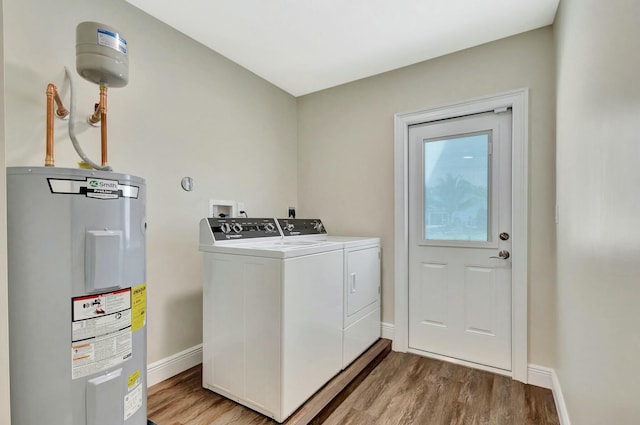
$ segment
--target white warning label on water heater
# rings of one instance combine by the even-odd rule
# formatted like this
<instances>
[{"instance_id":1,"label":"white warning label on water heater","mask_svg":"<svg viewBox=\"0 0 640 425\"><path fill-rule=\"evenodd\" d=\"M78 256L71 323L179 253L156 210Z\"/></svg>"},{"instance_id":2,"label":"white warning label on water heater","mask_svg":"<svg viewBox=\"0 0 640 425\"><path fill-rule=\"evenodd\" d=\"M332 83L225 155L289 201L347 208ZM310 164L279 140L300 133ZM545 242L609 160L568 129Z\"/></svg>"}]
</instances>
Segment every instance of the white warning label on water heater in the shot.
<instances>
[{"instance_id":1,"label":"white warning label on water heater","mask_svg":"<svg viewBox=\"0 0 640 425\"><path fill-rule=\"evenodd\" d=\"M131 308L131 289L127 288L122 290L73 298L73 322L77 321L101 317L123 311Z\"/></svg>"},{"instance_id":2,"label":"white warning label on water heater","mask_svg":"<svg viewBox=\"0 0 640 425\"><path fill-rule=\"evenodd\" d=\"M142 406L143 402L143 395L142 386L140 383L124 396L124 419L125 421L135 414Z\"/></svg>"},{"instance_id":3,"label":"white warning label on water heater","mask_svg":"<svg viewBox=\"0 0 640 425\"><path fill-rule=\"evenodd\" d=\"M71 347L72 379L76 379L107 370L124 362L132 356L131 288L119 291L72 298L72 342Z\"/></svg>"}]
</instances>

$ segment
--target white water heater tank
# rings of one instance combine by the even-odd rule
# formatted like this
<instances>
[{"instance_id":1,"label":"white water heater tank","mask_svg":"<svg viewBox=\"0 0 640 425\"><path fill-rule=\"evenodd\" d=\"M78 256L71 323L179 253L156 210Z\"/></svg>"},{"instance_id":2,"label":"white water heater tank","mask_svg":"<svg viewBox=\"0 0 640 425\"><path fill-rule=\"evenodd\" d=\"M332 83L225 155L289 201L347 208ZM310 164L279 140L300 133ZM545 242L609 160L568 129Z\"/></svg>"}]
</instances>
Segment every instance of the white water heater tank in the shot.
<instances>
[{"instance_id":1,"label":"white water heater tank","mask_svg":"<svg viewBox=\"0 0 640 425\"><path fill-rule=\"evenodd\" d=\"M8 270L11 425L55 424L60 425L147 425L146 398L146 284L145 255L146 251L145 182L142 178L110 172L48 167L7 167Z\"/></svg>"},{"instance_id":2,"label":"white water heater tank","mask_svg":"<svg viewBox=\"0 0 640 425\"><path fill-rule=\"evenodd\" d=\"M109 87L125 87L128 82L128 48L126 39L114 28L97 22L81 22L76 29L76 70L84 78L97 84Z\"/></svg>"}]
</instances>

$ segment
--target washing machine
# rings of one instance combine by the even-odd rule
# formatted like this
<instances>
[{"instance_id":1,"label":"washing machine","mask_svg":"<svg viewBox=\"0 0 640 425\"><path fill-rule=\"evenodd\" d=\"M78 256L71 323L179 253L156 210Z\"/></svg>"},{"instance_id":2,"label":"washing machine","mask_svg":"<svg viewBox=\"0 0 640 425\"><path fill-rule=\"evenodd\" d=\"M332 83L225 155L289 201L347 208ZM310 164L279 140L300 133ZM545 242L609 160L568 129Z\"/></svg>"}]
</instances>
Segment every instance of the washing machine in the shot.
<instances>
[{"instance_id":1,"label":"washing machine","mask_svg":"<svg viewBox=\"0 0 640 425\"><path fill-rule=\"evenodd\" d=\"M203 386L208 389L282 422L343 368L343 267L344 245L338 242L304 239L294 240L284 239L274 218L204 218L200 224L200 249L204 254L203 325Z\"/></svg>"},{"instance_id":2,"label":"washing machine","mask_svg":"<svg viewBox=\"0 0 640 425\"><path fill-rule=\"evenodd\" d=\"M381 337L381 291L380 264L381 258L380 239L376 237L331 236L320 219L278 219L277 223L283 235L283 240L293 243L307 241L339 243L343 246L343 352L342 367L345 368L357 358Z\"/></svg>"}]
</instances>

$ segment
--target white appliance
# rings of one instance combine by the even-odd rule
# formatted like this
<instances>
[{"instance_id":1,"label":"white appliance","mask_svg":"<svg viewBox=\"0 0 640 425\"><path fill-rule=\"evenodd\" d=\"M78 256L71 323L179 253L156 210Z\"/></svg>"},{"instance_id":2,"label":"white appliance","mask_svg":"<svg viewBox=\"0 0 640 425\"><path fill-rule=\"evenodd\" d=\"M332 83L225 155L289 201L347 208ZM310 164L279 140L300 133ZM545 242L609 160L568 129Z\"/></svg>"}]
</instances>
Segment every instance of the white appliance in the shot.
<instances>
[{"instance_id":1,"label":"white appliance","mask_svg":"<svg viewBox=\"0 0 640 425\"><path fill-rule=\"evenodd\" d=\"M379 238L329 236L327 240L335 242L344 242L344 268L343 345L343 368L345 368L381 337L381 329L380 242Z\"/></svg>"},{"instance_id":2,"label":"white appliance","mask_svg":"<svg viewBox=\"0 0 640 425\"><path fill-rule=\"evenodd\" d=\"M146 257L145 182L141 178L119 173L48 167L7 167L8 276L11 406L11 424L30 425L41 423L73 425L147 425L146 368Z\"/></svg>"},{"instance_id":3,"label":"white appliance","mask_svg":"<svg viewBox=\"0 0 640 425\"><path fill-rule=\"evenodd\" d=\"M380 239L376 237L329 236L323 224L320 219L278 219L278 225L282 232L285 241L323 241L343 244L343 354L342 367L345 368L381 337L380 266Z\"/></svg>"},{"instance_id":4,"label":"white appliance","mask_svg":"<svg viewBox=\"0 0 640 425\"><path fill-rule=\"evenodd\" d=\"M203 300L203 386L282 422L343 368L343 244L338 242L303 240L283 240L275 219L222 218L206 218L200 222L200 250L204 252L205 274Z\"/></svg>"}]
</instances>

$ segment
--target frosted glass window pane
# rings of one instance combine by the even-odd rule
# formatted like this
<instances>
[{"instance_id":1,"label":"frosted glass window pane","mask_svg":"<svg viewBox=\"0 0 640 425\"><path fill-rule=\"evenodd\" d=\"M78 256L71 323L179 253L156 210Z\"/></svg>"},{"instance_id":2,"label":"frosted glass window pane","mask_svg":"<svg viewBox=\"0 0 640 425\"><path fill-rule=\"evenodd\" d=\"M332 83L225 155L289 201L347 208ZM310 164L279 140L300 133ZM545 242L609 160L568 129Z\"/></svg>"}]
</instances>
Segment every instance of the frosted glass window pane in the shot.
<instances>
[{"instance_id":1,"label":"frosted glass window pane","mask_svg":"<svg viewBox=\"0 0 640 425\"><path fill-rule=\"evenodd\" d=\"M488 241L489 171L489 150L490 134L486 133L468 136L429 141L424 142L424 236L424 240L441 241Z\"/></svg>"}]
</instances>

